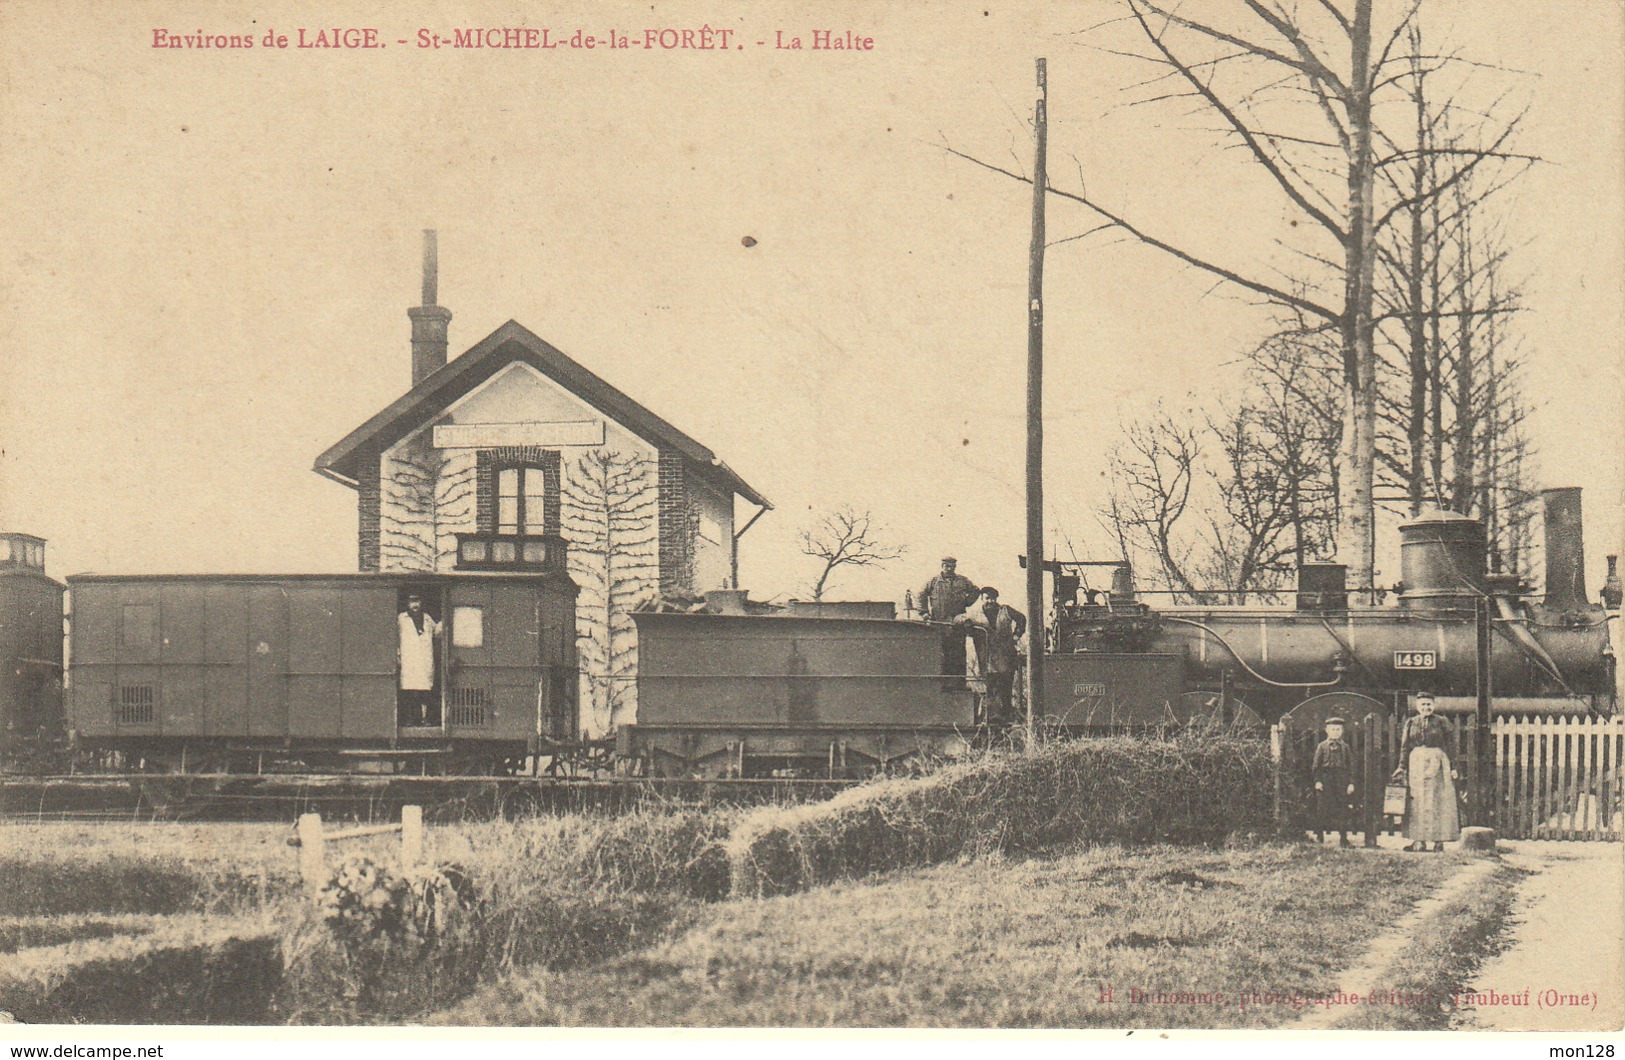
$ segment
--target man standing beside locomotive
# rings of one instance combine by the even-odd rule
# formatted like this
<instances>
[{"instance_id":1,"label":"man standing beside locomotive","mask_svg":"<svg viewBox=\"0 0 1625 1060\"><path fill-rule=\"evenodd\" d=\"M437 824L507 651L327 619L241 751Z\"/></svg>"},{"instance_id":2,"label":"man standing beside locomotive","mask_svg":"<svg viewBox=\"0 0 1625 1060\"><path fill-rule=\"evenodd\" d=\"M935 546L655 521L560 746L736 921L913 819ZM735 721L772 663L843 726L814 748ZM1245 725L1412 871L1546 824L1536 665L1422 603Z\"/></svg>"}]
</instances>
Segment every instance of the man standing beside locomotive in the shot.
<instances>
[{"instance_id":1,"label":"man standing beside locomotive","mask_svg":"<svg viewBox=\"0 0 1625 1060\"><path fill-rule=\"evenodd\" d=\"M1020 612L998 602L998 589L990 586L982 588L980 603L954 619L955 625L971 631L976 641L976 671L984 684L982 721L993 728L1009 727L1015 724L1012 696L1015 675L1019 659L1018 642L1026 630L1026 619Z\"/></svg>"},{"instance_id":2,"label":"man standing beside locomotive","mask_svg":"<svg viewBox=\"0 0 1625 1060\"><path fill-rule=\"evenodd\" d=\"M412 593L408 598L407 609L398 616L398 653L401 723L407 725L438 726L440 722L438 706L434 701L433 691L435 684L435 641L440 636L442 627L433 617L424 613L420 596Z\"/></svg>"},{"instance_id":3,"label":"man standing beside locomotive","mask_svg":"<svg viewBox=\"0 0 1625 1060\"><path fill-rule=\"evenodd\" d=\"M948 555L941 560L941 572L929 580L919 594L919 607L926 621L938 623L952 623L978 598L979 591L975 583L956 572L957 560ZM942 647L942 674L963 679L966 673L966 657L965 632L962 628L950 627L943 630Z\"/></svg>"}]
</instances>

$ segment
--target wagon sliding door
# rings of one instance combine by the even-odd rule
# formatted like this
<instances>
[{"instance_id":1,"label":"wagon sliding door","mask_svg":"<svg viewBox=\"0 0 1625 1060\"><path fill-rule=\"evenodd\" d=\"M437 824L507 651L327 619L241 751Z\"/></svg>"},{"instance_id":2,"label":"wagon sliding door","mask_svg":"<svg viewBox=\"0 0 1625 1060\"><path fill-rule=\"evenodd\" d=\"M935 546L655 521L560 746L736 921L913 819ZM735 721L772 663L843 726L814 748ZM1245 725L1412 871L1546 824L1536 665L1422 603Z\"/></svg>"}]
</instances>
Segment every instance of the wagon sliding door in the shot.
<instances>
[{"instance_id":1,"label":"wagon sliding door","mask_svg":"<svg viewBox=\"0 0 1625 1060\"><path fill-rule=\"evenodd\" d=\"M396 587L392 584L379 585L354 582L344 584L337 594L340 629L340 657L342 674L338 680L340 734L347 739L391 739L396 731L398 679L396 657L398 634Z\"/></svg>"},{"instance_id":2,"label":"wagon sliding door","mask_svg":"<svg viewBox=\"0 0 1625 1060\"><path fill-rule=\"evenodd\" d=\"M526 586L455 583L448 590L449 618L449 679L447 683L446 714L448 730L462 737L523 740L536 734L541 700L541 626L538 610L538 595Z\"/></svg>"},{"instance_id":3,"label":"wagon sliding door","mask_svg":"<svg viewBox=\"0 0 1625 1060\"><path fill-rule=\"evenodd\" d=\"M289 656L287 686L288 735L297 738L336 738L340 735L343 671L342 658L342 591L336 588L295 584L288 594L289 632Z\"/></svg>"},{"instance_id":4,"label":"wagon sliding door","mask_svg":"<svg viewBox=\"0 0 1625 1060\"><path fill-rule=\"evenodd\" d=\"M397 593L392 585L337 582L296 584L291 588L288 599L289 629L288 712L289 736L308 739L387 738L395 732L396 704Z\"/></svg>"}]
</instances>

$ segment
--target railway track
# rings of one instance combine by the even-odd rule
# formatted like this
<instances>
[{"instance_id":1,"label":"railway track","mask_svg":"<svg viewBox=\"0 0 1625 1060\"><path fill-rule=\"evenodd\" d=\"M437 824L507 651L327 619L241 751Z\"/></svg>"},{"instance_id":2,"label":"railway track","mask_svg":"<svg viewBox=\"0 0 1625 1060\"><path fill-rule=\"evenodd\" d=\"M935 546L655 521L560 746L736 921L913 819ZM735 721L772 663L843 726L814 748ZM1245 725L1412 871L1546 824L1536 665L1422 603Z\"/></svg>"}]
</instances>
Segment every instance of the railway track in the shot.
<instances>
[{"instance_id":1,"label":"railway track","mask_svg":"<svg viewBox=\"0 0 1625 1060\"><path fill-rule=\"evenodd\" d=\"M812 801L827 797L857 781L791 778L701 780L460 776L369 776L208 774L183 776L114 774L10 777L0 781L0 820L127 820L134 818L261 821L283 821L314 810L329 818L394 819L402 805L421 804L429 816L441 820L570 813L622 813L637 809Z\"/></svg>"}]
</instances>

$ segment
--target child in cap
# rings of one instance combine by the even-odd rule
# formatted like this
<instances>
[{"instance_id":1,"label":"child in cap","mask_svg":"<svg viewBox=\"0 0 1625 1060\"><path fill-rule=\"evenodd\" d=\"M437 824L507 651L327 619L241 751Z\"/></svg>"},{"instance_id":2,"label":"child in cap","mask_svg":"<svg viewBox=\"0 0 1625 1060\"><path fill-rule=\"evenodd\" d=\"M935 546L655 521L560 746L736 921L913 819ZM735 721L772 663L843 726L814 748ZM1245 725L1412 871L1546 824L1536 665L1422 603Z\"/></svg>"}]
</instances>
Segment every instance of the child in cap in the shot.
<instances>
[{"instance_id":1,"label":"child in cap","mask_svg":"<svg viewBox=\"0 0 1625 1060\"><path fill-rule=\"evenodd\" d=\"M1350 802L1355 792L1353 750L1344 739L1345 723L1341 717L1330 717L1325 724L1326 738L1316 746L1312 764L1312 777L1314 789L1314 824L1317 840L1324 842L1325 832L1335 830L1339 833L1339 847L1351 847L1347 834Z\"/></svg>"}]
</instances>

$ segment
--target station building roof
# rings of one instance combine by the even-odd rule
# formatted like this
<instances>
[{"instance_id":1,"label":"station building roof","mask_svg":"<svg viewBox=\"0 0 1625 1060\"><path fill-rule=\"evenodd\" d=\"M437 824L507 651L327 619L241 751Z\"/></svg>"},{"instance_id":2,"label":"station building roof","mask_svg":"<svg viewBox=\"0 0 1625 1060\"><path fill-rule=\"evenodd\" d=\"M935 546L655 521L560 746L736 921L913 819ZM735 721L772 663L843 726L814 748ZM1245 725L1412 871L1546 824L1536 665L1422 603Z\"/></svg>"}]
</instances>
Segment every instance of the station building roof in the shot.
<instances>
[{"instance_id":1,"label":"station building roof","mask_svg":"<svg viewBox=\"0 0 1625 1060\"><path fill-rule=\"evenodd\" d=\"M657 446L676 450L716 482L755 505L770 509L773 505L710 450L515 321L508 321L474 346L436 370L323 453L315 460L314 471L354 488L361 481L366 461L427 424L491 377L515 362L525 363L606 416Z\"/></svg>"}]
</instances>

